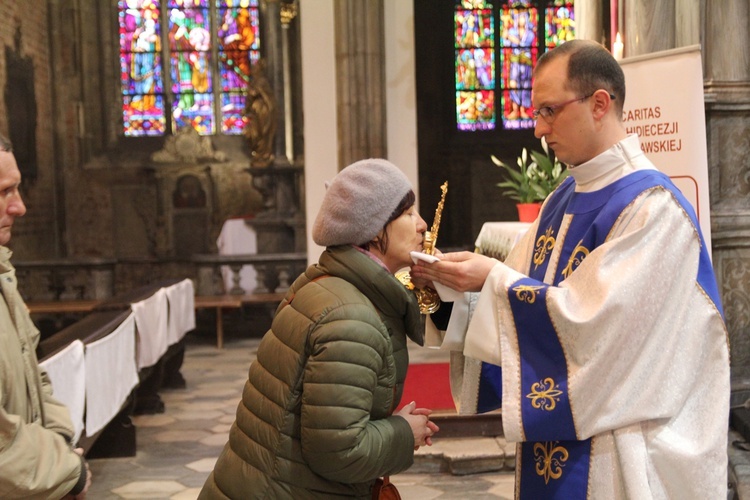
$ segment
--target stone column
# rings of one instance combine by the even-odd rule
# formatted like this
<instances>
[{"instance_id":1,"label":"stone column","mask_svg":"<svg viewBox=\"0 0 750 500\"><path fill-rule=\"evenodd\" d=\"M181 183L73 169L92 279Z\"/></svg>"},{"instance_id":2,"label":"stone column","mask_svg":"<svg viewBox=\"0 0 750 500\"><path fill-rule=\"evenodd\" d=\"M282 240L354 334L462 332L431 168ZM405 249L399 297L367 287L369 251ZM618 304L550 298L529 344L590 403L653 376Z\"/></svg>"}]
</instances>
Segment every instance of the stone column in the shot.
<instances>
[{"instance_id":1,"label":"stone column","mask_svg":"<svg viewBox=\"0 0 750 500\"><path fill-rule=\"evenodd\" d=\"M750 396L750 132L750 47L747 42L750 31L748 24L750 4L747 0L705 0L705 12L702 18L708 145L708 155L712 224L713 259L723 303L731 348L733 404L742 403Z\"/></svg>"},{"instance_id":2,"label":"stone column","mask_svg":"<svg viewBox=\"0 0 750 500\"><path fill-rule=\"evenodd\" d=\"M647 0L628 0L625 4L625 56L632 56L701 43L703 60L712 237L712 258L724 309L731 350L733 405L741 404L750 397L750 173L750 45L746 42L750 36L750 3L746 0L665 0L658 2Z\"/></svg>"},{"instance_id":3,"label":"stone column","mask_svg":"<svg viewBox=\"0 0 750 500\"><path fill-rule=\"evenodd\" d=\"M699 44L701 40L700 31L701 26L700 11L700 6L701 2L698 0L676 0L675 9L676 20L675 31L675 47L689 46Z\"/></svg>"},{"instance_id":4,"label":"stone column","mask_svg":"<svg viewBox=\"0 0 750 500\"><path fill-rule=\"evenodd\" d=\"M276 114L277 120L276 133L274 141L274 164L288 166L289 162L286 157L285 119L283 103L285 102L284 61L284 57L281 22L281 0L263 0L260 5L262 13L263 43L266 49L262 50L266 63L266 74L273 89L276 103Z\"/></svg>"},{"instance_id":5,"label":"stone column","mask_svg":"<svg viewBox=\"0 0 750 500\"><path fill-rule=\"evenodd\" d=\"M598 0L578 0L575 4L575 11L577 38L592 40L604 43L603 14L602 2Z\"/></svg>"},{"instance_id":6,"label":"stone column","mask_svg":"<svg viewBox=\"0 0 750 500\"><path fill-rule=\"evenodd\" d=\"M337 97L339 150L340 168L360 159L386 156L385 107L384 23L384 9L382 0L336 0L334 5L335 13L335 39L337 66Z\"/></svg>"},{"instance_id":7,"label":"stone column","mask_svg":"<svg viewBox=\"0 0 750 500\"><path fill-rule=\"evenodd\" d=\"M657 2L650 0L629 0L625 2L624 23L624 56L628 57L656 52L670 49L675 47L675 0L661 0Z\"/></svg>"}]
</instances>

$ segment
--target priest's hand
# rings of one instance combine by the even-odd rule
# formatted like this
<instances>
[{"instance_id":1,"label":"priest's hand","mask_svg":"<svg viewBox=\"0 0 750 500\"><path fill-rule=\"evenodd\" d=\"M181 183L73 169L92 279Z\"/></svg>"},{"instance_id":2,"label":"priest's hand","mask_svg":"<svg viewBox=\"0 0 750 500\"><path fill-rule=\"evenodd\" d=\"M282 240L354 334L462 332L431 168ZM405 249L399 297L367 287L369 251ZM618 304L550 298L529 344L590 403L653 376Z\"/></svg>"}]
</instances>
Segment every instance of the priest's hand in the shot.
<instances>
[{"instance_id":1,"label":"priest's hand","mask_svg":"<svg viewBox=\"0 0 750 500\"><path fill-rule=\"evenodd\" d=\"M412 268L411 272L413 277L418 280L424 280L438 282L460 292L471 291L480 291L489 273L498 261L489 257L475 253L463 251L443 254L440 261L432 263L427 263L420 260Z\"/></svg>"}]
</instances>

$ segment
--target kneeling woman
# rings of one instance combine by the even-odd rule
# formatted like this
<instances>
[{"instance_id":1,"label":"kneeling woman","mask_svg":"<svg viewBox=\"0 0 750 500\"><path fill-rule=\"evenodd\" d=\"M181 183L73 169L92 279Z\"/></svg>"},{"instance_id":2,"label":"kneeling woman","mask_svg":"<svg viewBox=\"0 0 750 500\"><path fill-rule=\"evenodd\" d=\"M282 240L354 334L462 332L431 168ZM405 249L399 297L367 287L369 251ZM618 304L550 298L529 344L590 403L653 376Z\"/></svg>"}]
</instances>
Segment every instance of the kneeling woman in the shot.
<instances>
[{"instance_id":1,"label":"kneeling woman","mask_svg":"<svg viewBox=\"0 0 750 500\"><path fill-rule=\"evenodd\" d=\"M380 158L356 162L342 170L331 182L313 227L313 241L326 248L317 262L299 276L278 308L271 327L259 345L256 361L252 363L228 442L206 482L199 498L360 498L369 498L376 478L404 471L413 463L414 449L429 443L437 427L428 419L430 411L410 403L394 414L401 397L408 364L407 337L422 345L423 326L415 296L393 276L396 271L411 264L410 252L421 250L426 223L414 209L415 195L407 178L396 166Z\"/></svg>"}]
</instances>

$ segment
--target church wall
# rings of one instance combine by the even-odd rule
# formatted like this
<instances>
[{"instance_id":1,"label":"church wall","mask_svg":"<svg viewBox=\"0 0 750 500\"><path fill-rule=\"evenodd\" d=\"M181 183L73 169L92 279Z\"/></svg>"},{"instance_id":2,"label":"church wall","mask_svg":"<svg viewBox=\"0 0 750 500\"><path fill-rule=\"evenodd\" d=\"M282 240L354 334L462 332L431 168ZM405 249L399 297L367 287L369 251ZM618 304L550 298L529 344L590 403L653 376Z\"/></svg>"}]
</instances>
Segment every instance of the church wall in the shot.
<instances>
[{"instance_id":1,"label":"church wall","mask_svg":"<svg viewBox=\"0 0 750 500\"><path fill-rule=\"evenodd\" d=\"M52 113L52 82L48 62L50 57L47 2L43 0L30 0L26 2L18 2L11 0L0 0L0 11L4 12L0 20L0 41L4 47L4 57L0 66L0 84L3 90L3 97L0 101L0 131L14 142L15 152L23 178L21 191L27 206L27 215L15 223L10 246L17 255L23 255L25 259L39 259L52 256L56 253L55 210L55 173L59 164L54 152L53 126L50 117Z\"/></svg>"},{"instance_id":2,"label":"church wall","mask_svg":"<svg viewBox=\"0 0 750 500\"><path fill-rule=\"evenodd\" d=\"M151 157L165 147L166 138L123 137L119 83L117 1L82 0L79 4L78 17L96 22L80 22L73 37L80 45L80 54L73 65L58 68L59 72L70 76L60 83L60 94L68 97L60 100L60 113L64 116L74 113L80 117L78 129L60 129L62 155L71 158L65 169L65 197L66 255L135 260L169 260L177 257L186 258L186 247L201 253L216 253L215 241L226 218L252 215L260 208L260 194L252 187L252 178L245 170L249 165L249 153L242 137L216 137L209 140L213 149L222 152L223 160L175 157L165 161L154 161ZM188 221L188 227L173 203L177 178L200 171L201 189L210 202L202 207L203 215ZM70 37L61 30L60 43L67 43ZM60 11L67 8L61 3Z\"/></svg>"},{"instance_id":3,"label":"church wall","mask_svg":"<svg viewBox=\"0 0 750 500\"><path fill-rule=\"evenodd\" d=\"M5 47L6 60L0 64L0 84L7 90L9 56L23 71L17 72L11 88L25 90L29 99L25 107L8 107L5 99L0 99L0 132L12 137L15 124L29 122L34 148L15 144L18 160L30 158L35 162L19 161L23 176L22 193L28 209L26 216L17 220L11 245L16 263L59 259L115 262L113 290L124 290L163 278L194 276L192 253L216 253L216 241L224 219L253 216L262 208L262 198L248 170L250 152L244 136L206 138L209 145L192 137L187 150L198 148L198 157L183 157L179 155L155 161L152 156L166 148L166 138L127 138L122 135L118 47L117 0L31 0L23 2L1 0L0 39ZM205 202L194 207L176 203L178 180L186 176L198 179ZM29 290L45 293L50 277L27 274L21 269ZM31 81L29 89L18 85L19 78ZM93 296L94 290L82 290L81 295ZM16 46L15 35L20 32L20 43ZM74 276L70 281L85 281Z\"/></svg>"}]
</instances>

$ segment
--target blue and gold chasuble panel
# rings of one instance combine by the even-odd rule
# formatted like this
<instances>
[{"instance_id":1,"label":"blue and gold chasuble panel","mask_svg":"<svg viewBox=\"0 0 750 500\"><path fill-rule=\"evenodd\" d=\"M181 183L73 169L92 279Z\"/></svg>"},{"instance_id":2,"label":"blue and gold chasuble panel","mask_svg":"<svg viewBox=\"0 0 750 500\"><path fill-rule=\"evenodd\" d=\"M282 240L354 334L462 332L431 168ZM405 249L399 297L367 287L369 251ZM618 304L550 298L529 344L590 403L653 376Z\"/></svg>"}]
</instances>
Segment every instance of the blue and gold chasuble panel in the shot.
<instances>
[{"instance_id":1,"label":"blue and gold chasuble panel","mask_svg":"<svg viewBox=\"0 0 750 500\"><path fill-rule=\"evenodd\" d=\"M517 331L521 372L521 410L525 440L521 446L519 461L519 491L521 498L586 498L591 447L591 440L578 440L568 393L568 367L557 333L547 311L546 296L549 287L557 285L571 275L589 254L604 242L625 208L643 192L656 188L664 188L671 192L690 216L697 231L699 226L692 207L666 176L656 170L644 170L633 173L598 191L587 193L576 193L574 180L570 177L552 195L541 217L536 236L529 276L518 281L508 290L510 305ZM484 412L499 408L502 400L501 368L487 363L482 363L477 412ZM709 257L701 237L701 255L697 280L721 313L721 305ZM553 250L561 245L552 284L544 283ZM560 230L566 216L570 217L570 226L561 241Z\"/></svg>"}]
</instances>

